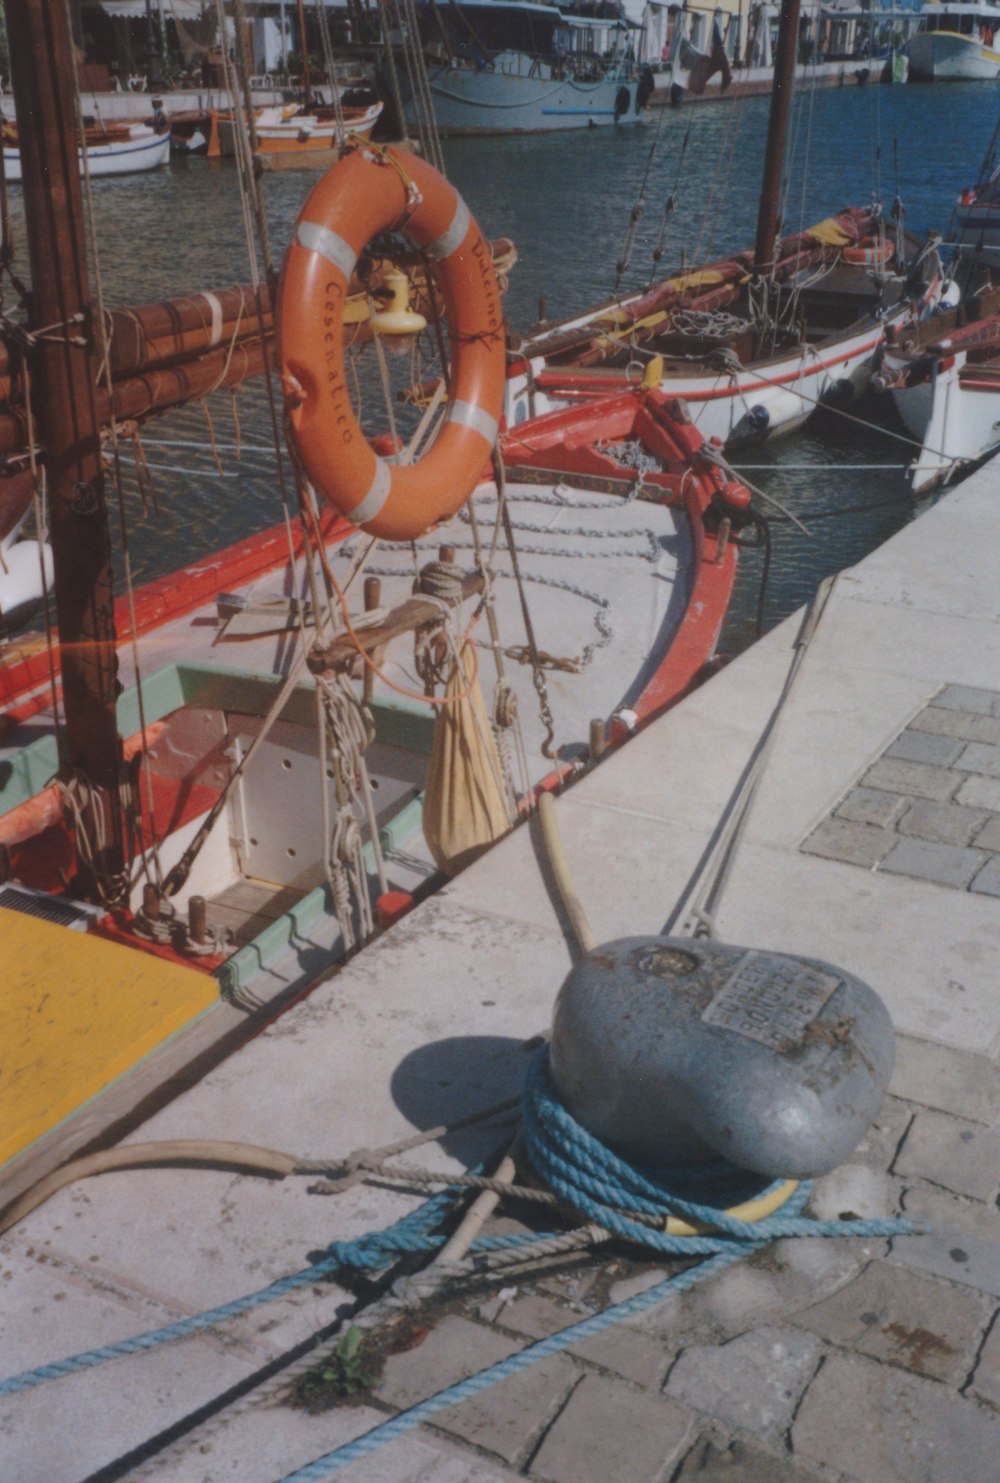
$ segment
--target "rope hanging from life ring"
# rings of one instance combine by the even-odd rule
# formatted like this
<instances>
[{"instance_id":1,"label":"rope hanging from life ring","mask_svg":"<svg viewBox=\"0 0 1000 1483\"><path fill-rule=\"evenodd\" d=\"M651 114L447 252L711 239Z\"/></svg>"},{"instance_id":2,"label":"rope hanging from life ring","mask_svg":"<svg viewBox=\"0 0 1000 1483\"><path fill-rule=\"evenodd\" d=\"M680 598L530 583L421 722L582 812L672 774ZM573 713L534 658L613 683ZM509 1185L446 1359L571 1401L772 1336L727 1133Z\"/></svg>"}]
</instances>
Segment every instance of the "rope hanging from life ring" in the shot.
<instances>
[{"instance_id":1,"label":"rope hanging from life ring","mask_svg":"<svg viewBox=\"0 0 1000 1483\"><path fill-rule=\"evenodd\" d=\"M284 261L278 296L278 350L289 430L306 473L318 492L347 519L371 534L390 540L412 540L456 513L485 475L502 413L505 377L505 336L500 297L490 248L464 202L447 180L425 162L403 150L366 145L349 152L320 180L305 203ZM427 254L444 306L450 344L449 398L437 435L425 455L402 467L375 452L355 418L346 375L343 336L344 305L357 261L372 238L391 230L403 232Z\"/></svg>"}]
</instances>

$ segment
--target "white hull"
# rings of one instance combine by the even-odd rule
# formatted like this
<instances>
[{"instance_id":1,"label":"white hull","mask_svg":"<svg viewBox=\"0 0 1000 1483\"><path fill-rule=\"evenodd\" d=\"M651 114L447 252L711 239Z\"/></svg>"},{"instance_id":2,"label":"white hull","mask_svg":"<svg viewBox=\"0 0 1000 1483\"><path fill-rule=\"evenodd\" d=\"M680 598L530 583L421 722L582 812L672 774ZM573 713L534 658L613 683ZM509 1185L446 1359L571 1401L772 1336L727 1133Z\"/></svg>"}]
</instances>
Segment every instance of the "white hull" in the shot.
<instances>
[{"instance_id":1,"label":"white hull","mask_svg":"<svg viewBox=\"0 0 1000 1483\"><path fill-rule=\"evenodd\" d=\"M544 66L539 73L503 70L501 65L487 72L461 66L440 66L429 69L429 80L439 132L450 135L489 135L613 126L635 123L642 113L637 104L637 82L607 79L590 82L553 78ZM407 123L415 123L415 112L409 99L403 98Z\"/></svg>"},{"instance_id":2,"label":"white hull","mask_svg":"<svg viewBox=\"0 0 1000 1483\"><path fill-rule=\"evenodd\" d=\"M825 400L852 400L868 387L876 355L883 341L883 328L866 325L864 329L818 346L810 345L732 373L695 371L663 376L659 390L685 400L695 425L705 439L716 438L728 446L761 442L796 430ZM565 406L570 401L555 389L530 392L526 376L516 375L508 381L507 418L513 426L533 415ZM532 363L536 377L545 366L541 357Z\"/></svg>"},{"instance_id":3,"label":"white hull","mask_svg":"<svg viewBox=\"0 0 1000 1483\"><path fill-rule=\"evenodd\" d=\"M137 126L128 140L88 145L86 155L89 174L93 177L129 174L156 169L168 163L170 150L170 132L157 134L150 128ZM19 149L5 145L3 153L6 178L12 182L20 182L22 178Z\"/></svg>"},{"instance_id":4,"label":"white hull","mask_svg":"<svg viewBox=\"0 0 1000 1483\"><path fill-rule=\"evenodd\" d=\"M993 80L1000 76L1000 51L994 45L986 45L975 35L969 36L941 30L933 32L920 33L910 39L907 45L911 80Z\"/></svg>"},{"instance_id":5,"label":"white hull","mask_svg":"<svg viewBox=\"0 0 1000 1483\"><path fill-rule=\"evenodd\" d=\"M966 367L966 353L961 352L938 361L929 380L913 387L895 389L891 395L908 431L924 445L911 468L912 487L915 494L924 494L953 478L964 466L980 461L1000 447L1000 381L983 374L978 375L976 366Z\"/></svg>"}]
</instances>

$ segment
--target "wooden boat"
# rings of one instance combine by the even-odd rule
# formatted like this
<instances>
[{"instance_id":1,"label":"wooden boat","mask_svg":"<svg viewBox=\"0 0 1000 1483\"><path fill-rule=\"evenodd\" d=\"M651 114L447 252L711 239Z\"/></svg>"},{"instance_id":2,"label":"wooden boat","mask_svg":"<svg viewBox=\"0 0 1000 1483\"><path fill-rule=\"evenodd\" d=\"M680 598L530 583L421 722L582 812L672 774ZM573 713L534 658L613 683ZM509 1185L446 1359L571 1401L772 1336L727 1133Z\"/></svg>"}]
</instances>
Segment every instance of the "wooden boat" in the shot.
<instances>
[{"instance_id":1,"label":"wooden boat","mask_svg":"<svg viewBox=\"0 0 1000 1483\"><path fill-rule=\"evenodd\" d=\"M171 132L138 122L106 125L90 125L85 130L85 145L87 168L91 177L99 177L143 172L160 168L169 162ZM16 125L6 122L3 126L3 151L5 175L9 182L22 181L22 165ZM80 150L81 171L83 154Z\"/></svg>"},{"instance_id":2,"label":"wooden boat","mask_svg":"<svg viewBox=\"0 0 1000 1483\"><path fill-rule=\"evenodd\" d=\"M377 101L365 106L343 106L340 111L342 126L333 106L277 105L256 110L254 118L259 153L264 156L288 153L304 153L326 151L339 147L350 137L369 138L382 112L383 104ZM232 114L219 113L216 122L220 154L225 157L236 154L235 122Z\"/></svg>"},{"instance_id":3,"label":"wooden boat","mask_svg":"<svg viewBox=\"0 0 1000 1483\"><path fill-rule=\"evenodd\" d=\"M381 586L378 615L352 607L352 628L302 662L314 629L296 632L308 589L301 552L292 564L281 529L201 560L135 594L143 670L141 702L127 645L118 653L125 690L116 709L140 798L152 789L141 829L157 828L162 873L177 870L195 834L210 827L178 893L159 896L133 858L129 904L108 911L87 902L60 786L36 787L56 766L45 653L37 648L0 670L8 716L38 739L13 729L1 749L12 765L0 795L0 839L8 883L0 888L2 930L32 968L8 984L7 1025L16 1041L29 1026L39 954L56 955L65 987L59 1020L38 1022L49 1034L23 1043L34 1071L30 1097L16 1075L10 1084L20 1110L7 1109L4 1186L11 1189L90 1139L172 1067L255 1022L249 1004L278 1007L345 951L323 859L331 840L322 820L322 740L315 727L317 688L359 668L358 650L379 658L370 701L375 735L363 756L372 811L350 816L367 835L362 869L371 912L384 924L443 877L426 840L422 803L435 724L410 674L441 618L439 597L411 597L414 566L410 550L386 548L372 566ZM504 677L494 675L489 644L477 650L483 692L520 719L530 788L566 779L597 748L620 741L691 688L712 656L735 576L736 550L728 532L745 516L746 490L729 487L685 416L658 393L630 391L539 419L505 441L506 501L519 543L520 585L508 555L498 550L493 573L498 627L506 636ZM417 565L438 568L441 545L452 560L464 630L483 585L467 562L473 532L460 518L418 544ZM323 523L327 560L336 579L345 583L357 542L351 527L328 516ZM543 656L534 667L518 609L522 584L530 583L535 640ZM472 501L485 522L496 520L496 484L483 484ZM548 683L548 706L540 711L535 685L540 674ZM98 1006L90 988L98 959L104 989ZM105 1112L92 1099L114 1084ZM72 1025L72 1069L63 1052ZM87 930L84 944L64 924ZM158 1070L143 1058L160 1050Z\"/></svg>"},{"instance_id":4,"label":"wooden boat","mask_svg":"<svg viewBox=\"0 0 1000 1483\"><path fill-rule=\"evenodd\" d=\"M865 390L880 355L887 323L901 326L932 299L941 282L936 253L875 213L851 208L777 243L778 204L799 0L783 1L755 249L675 275L644 290L554 324L539 326L520 343L510 369L506 414L512 422L648 373L655 364L663 391L687 400L700 432L729 446L758 442L799 427L823 401L848 402Z\"/></svg>"},{"instance_id":5,"label":"wooden boat","mask_svg":"<svg viewBox=\"0 0 1000 1483\"><path fill-rule=\"evenodd\" d=\"M734 533L747 518L749 499L677 407L655 390L626 390L521 426L493 448L504 380L503 322L487 244L449 185L415 157L364 148L337 166L352 186L323 178L302 212L282 275L279 358L296 456L312 472L308 425L313 393L294 344L305 339L328 368L341 358L357 248L378 234L371 215L398 222L406 181L421 180L405 231L431 259L453 339L449 393L434 429L430 407L406 445L371 446L338 399L318 402L318 426L353 438L358 469L371 461L394 499L422 481L429 505L415 565L410 545L372 549L351 523L308 495L291 527L194 558L184 570L113 603L100 434L115 402L97 395L95 347L86 336L39 336L23 350L43 397L33 402L33 442L46 464L58 633L12 651L1 671L7 712L0 744L0 923L9 964L0 996L5 1065L1 1183L6 1197L172 1088L181 1070L217 1058L522 818L535 797L628 736L694 684L712 655L737 568ZM20 55L50 59L17 77L19 114L39 120L26 153L25 218L32 277L29 330L67 320L91 325L80 184L47 80L68 72L71 39L62 7L7 5L10 40ZM224 322L244 320L234 294L146 315L111 375L153 383L185 369L181 350L229 354ZM297 281L330 300L325 313L294 315ZM344 214L339 235L315 220L317 191ZM358 168L378 177L376 191L354 181ZM373 511L350 509L369 532Z\"/></svg>"}]
</instances>

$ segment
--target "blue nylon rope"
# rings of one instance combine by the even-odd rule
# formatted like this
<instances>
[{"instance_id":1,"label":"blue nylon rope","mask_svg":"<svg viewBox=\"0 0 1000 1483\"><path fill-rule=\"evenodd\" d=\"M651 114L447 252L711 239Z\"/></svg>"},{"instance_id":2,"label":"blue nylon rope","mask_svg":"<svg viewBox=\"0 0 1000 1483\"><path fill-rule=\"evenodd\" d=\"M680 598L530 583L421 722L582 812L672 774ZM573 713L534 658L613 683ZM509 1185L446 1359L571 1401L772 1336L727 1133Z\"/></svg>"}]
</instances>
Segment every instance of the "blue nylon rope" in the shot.
<instances>
[{"instance_id":1,"label":"blue nylon rope","mask_svg":"<svg viewBox=\"0 0 1000 1483\"><path fill-rule=\"evenodd\" d=\"M369 1271L384 1267L401 1254L434 1250L444 1244L445 1236L431 1234L449 1207L455 1192L443 1191L385 1230L351 1241L330 1243L323 1259L301 1271L226 1304L151 1331L22 1372L0 1382L0 1398L137 1352L143 1352L202 1330L280 1298L346 1266Z\"/></svg>"},{"instance_id":2,"label":"blue nylon rope","mask_svg":"<svg viewBox=\"0 0 1000 1483\"><path fill-rule=\"evenodd\" d=\"M643 1172L629 1166L577 1124L558 1100L549 1079L547 1047L543 1047L529 1067L522 1099L525 1135L533 1163L556 1195L586 1218L664 1255L704 1256L708 1260L533 1345L501 1362L442 1391L285 1478L280 1483L307 1483L326 1477L439 1412L540 1361L662 1301L669 1293L683 1292L777 1238L786 1236L885 1237L911 1232L907 1221L817 1221L800 1218L810 1189L801 1184L779 1214L757 1222L744 1222L725 1215L722 1206L746 1198L746 1174L727 1165L701 1170ZM387 1228L352 1241L330 1243L321 1261L242 1298L149 1332L20 1373L0 1383L1 1397L199 1332L283 1296L345 1266L372 1271L385 1267L401 1254L439 1250L447 1238L437 1230L458 1191L447 1188ZM627 1218L620 1207L662 1217L669 1212L713 1226L712 1235L677 1238ZM482 1238L469 1249L480 1252L547 1241L549 1233ZM699 1187L710 1190L718 1205L693 1198Z\"/></svg>"},{"instance_id":3,"label":"blue nylon rope","mask_svg":"<svg viewBox=\"0 0 1000 1483\"><path fill-rule=\"evenodd\" d=\"M588 1219L665 1255L706 1256L703 1262L534 1344L439 1392L281 1479L279 1483L317 1483L440 1413L531 1366L700 1283L780 1237L887 1237L910 1233L913 1225L906 1220L818 1221L801 1217L811 1186L801 1183L778 1213L757 1222L743 1222L693 1197L694 1186L711 1184L714 1193L731 1183L735 1192L726 1203L746 1198L746 1173L724 1165L707 1170L673 1170L669 1184L662 1171L657 1179L627 1165L576 1122L555 1095L548 1072L548 1048L543 1046L528 1068L523 1097L524 1132L532 1163L556 1195ZM620 1207L658 1215L675 1214L713 1226L713 1235L676 1238L627 1218ZM683 1189L683 1195L672 1192L673 1181Z\"/></svg>"}]
</instances>

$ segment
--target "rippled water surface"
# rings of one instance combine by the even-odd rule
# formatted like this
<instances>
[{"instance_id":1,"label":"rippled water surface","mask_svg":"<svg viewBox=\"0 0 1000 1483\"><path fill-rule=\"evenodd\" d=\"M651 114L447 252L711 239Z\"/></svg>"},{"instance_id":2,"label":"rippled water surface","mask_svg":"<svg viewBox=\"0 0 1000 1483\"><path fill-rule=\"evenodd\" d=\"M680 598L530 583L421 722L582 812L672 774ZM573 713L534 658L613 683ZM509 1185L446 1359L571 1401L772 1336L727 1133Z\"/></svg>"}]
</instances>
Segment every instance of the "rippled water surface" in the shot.
<instances>
[{"instance_id":1,"label":"rippled water surface","mask_svg":"<svg viewBox=\"0 0 1000 1483\"><path fill-rule=\"evenodd\" d=\"M676 190L676 207L660 272L752 245L767 108L765 99L665 110L640 127L547 136L445 142L448 171L490 237L510 236L520 253L507 298L508 323L525 330L538 316L540 298L553 319L608 297L630 209L641 198L646 208L625 286L641 287L653 271L651 252L666 198ZM998 96L992 83L827 89L798 101L786 213L788 228L808 224L846 205L901 197L911 229L945 229L956 192L973 179L995 123ZM158 509L143 516L133 477L126 480L133 573L142 581L279 521L281 512L269 412L260 384L149 423L143 437ZM764 616L768 627L808 598L822 576L856 561L914 515L903 470L910 450L886 435L828 415L793 438L747 457L746 476L797 514L809 533L778 523ZM237 174L230 163L190 159L148 176L93 182L102 290L107 305L128 306L250 278ZM263 177L272 248L279 258L314 177L293 170ZM752 638L762 561L755 553L743 561L739 598L726 635L730 651ZM901 432L888 411L880 413L888 429Z\"/></svg>"}]
</instances>

